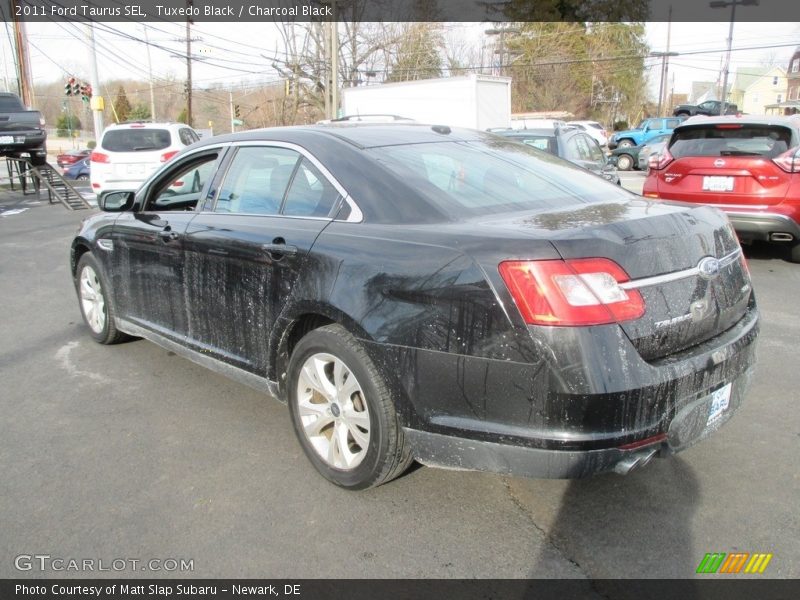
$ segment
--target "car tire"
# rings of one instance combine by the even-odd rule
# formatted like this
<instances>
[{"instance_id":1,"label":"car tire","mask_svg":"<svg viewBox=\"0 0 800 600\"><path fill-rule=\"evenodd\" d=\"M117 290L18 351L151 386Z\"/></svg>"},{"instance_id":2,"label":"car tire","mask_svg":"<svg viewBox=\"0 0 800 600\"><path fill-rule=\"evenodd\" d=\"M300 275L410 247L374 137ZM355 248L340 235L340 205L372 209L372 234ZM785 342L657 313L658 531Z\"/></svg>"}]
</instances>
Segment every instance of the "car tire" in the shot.
<instances>
[{"instance_id":1,"label":"car tire","mask_svg":"<svg viewBox=\"0 0 800 600\"><path fill-rule=\"evenodd\" d=\"M89 180L89 176L87 175L80 175L76 177L76 180L81 181L87 181Z\"/></svg>"},{"instance_id":2,"label":"car tire","mask_svg":"<svg viewBox=\"0 0 800 600\"><path fill-rule=\"evenodd\" d=\"M633 163L633 159L630 155L624 154L619 154L617 160L617 169L623 171L627 171L632 169Z\"/></svg>"},{"instance_id":3,"label":"car tire","mask_svg":"<svg viewBox=\"0 0 800 600\"><path fill-rule=\"evenodd\" d=\"M129 339L128 335L118 330L115 323L115 309L108 293L109 289L107 282L97 261L91 253L87 252L80 258L76 272L75 282L81 313L92 337L101 344L115 344Z\"/></svg>"},{"instance_id":4,"label":"car tire","mask_svg":"<svg viewBox=\"0 0 800 600\"><path fill-rule=\"evenodd\" d=\"M289 408L296 435L307 457L321 475L336 485L351 490L359 490L381 485L401 475L414 460L397 415L389 387L360 342L339 324L333 324L310 331L296 345L289 361L287 379Z\"/></svg>"},{"instance_id":5,"label":"car tire","mask_svg":"<svg viewBox=\"0 0 800 600\"><path fill-rule=\"evenodd\" d=\"M789 250L789 258L790 262L795 263L800 263L800 241L791 246Z\"/></svg>"},{"instance_id":6,"label":"car tire","mask_svg":"<svg viewBox=\"0 0 800 600\"><path fill-rule=\"evenodd\" d=\"M619 141L617 147L620 148L629 148L634 146L634 144L631 140L625 139Z\"/></svg>"}]
</instances>

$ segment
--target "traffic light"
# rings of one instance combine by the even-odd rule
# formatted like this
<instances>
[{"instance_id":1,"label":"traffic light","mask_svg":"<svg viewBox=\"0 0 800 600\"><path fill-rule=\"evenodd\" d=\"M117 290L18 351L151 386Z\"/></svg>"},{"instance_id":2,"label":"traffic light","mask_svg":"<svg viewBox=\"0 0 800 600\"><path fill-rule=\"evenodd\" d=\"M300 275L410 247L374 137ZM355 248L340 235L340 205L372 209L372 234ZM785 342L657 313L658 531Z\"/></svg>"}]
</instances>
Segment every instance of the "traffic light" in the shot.
<instances>
[{"instance_id":1,"label":"traffic light","mask_svg":"<svg viewBox=\"0 0 800 600\"><path fill-rule=\"evenodd\" d=\"M75 96L79 96L80 94L80 84L75 78L71 78L72 84L72 95Z\"/></svg>"},{"instance_id":2,"label":"traffic light","mask_svg":"<svg viewBox=\"0 0 800 600\"><path fill-rule=\"evenodd\" d=\"M92 88L90 84L82 83L80 86L80 92L82 101L88 103L92 95Z\"/></svg>"},{"instance_id":3,"label":"traffic light","mask_svg":"<svg viewBox=\"0 0 800 600\"><path fill-rule=\"evenodd\" d=\"M240 105L236 104L234 108L234 113L236 119L240 118Z\"/></svg>"},{"instance_id":4,"label":"traffic light","mask_svg":"<svg viewBox=\"0 0 800 600\"><path fill-rule=\"evenodd\" d=\"M76 81L74 77L69 77L64 87L64 92L66 96L70 96L73 95L73 88L75 84L75 80Z\"/></svg>"}]
</instances>

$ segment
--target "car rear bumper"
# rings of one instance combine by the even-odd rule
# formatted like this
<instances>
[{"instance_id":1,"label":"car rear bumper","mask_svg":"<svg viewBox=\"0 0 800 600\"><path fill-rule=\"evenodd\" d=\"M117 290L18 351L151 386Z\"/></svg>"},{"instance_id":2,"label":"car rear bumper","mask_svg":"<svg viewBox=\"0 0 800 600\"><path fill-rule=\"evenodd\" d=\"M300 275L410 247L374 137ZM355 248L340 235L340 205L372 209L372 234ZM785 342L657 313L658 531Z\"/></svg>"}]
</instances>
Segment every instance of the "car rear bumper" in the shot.
<instances>
[{"instance_id":1,"label":"car rear bumper","mask_svg":"<svg viewBox=\"0 0 800 600\"><path fill-rule=\"evenodd\" d=\"M790 242L800 240L800 226L795 220L784 214L760 212L759 213L730 211L725 210L738 235L743 241L781 241ZM775 234L789 234L792 239L774 239Z\"/></svg>"},{"instance_id":2,"label":"car rear bumper","mask_svg":"<svg viewBox=\"0 0 800 600\"><path fill-rule=\"evenodd\" d=\"M539 478L578 478L609 471L627 472L633 463L643 464L654 456L679 452L710 435L726 422L740 406L752 378L758 329L758 312L754 305L734 327L706 342L672 356L648 363L643 360L626 364L631 373L611 375L621 384L615 391L580 389L581 373L570 373L571 366L555 374L485 359L452 358L456 380L451 382L443 353L415 357L417 368L413 389L401 383L414 401L416 414L404 421L415 458L423 464L452 469L481 470ZM712 393L731 383L728 406L719 417L709 423ZM541 390L542 386L572 376L574 391ZM427 367L439 385L428 383ZM404 364L410 357L397 356L395 364ZM609 370L616 369L608 359ZM428 386L436 388L426 394Z\"/></svg>"}]
</instances>

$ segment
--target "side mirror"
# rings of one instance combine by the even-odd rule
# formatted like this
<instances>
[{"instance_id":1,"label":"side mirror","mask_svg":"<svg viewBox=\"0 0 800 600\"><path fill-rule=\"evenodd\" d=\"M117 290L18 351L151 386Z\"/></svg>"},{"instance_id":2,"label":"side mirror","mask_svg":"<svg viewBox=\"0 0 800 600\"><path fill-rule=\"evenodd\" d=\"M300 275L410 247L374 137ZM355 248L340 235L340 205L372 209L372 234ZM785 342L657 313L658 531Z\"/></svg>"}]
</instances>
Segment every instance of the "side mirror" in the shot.
<instances>
[{"instance_id":1,"label":"side mirror","mask_svg":"<svg viewBox=\"0 0 800 600\"><path fill-rule=\"evenodd\" d=\"M100 209L106 212L122 212L130 209L133 205L135 195L135 191L110 191L102 193L98 199L98 205Z\"/></svg>"}]
</instances>

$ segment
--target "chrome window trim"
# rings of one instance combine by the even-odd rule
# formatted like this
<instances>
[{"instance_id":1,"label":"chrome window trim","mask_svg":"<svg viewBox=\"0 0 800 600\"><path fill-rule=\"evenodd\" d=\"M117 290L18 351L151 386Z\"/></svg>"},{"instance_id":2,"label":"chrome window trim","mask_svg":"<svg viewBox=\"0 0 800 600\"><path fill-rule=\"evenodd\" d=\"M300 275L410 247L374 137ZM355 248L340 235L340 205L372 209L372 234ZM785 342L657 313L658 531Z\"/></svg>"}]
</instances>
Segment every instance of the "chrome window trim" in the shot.
<instances>
[{"instance_id":1,"label":"chrome window trim","mask_svg":"<svg viewBox=\"0 0 800 600\"><path fill-rule=\"evenodd\" d=\"M269 146L289 149L297 152L312 163L322 174L341 196L343 202L347 203L351 211L347 219L339 220L343 222L351 222L358 223L363 221L363 214L355 201L341 184L317 158L303 147L293 143L268 140L229 141L223 145L234 148L243 147L264 147ZM310 217L287 215L269 215L257 214L251 216L277 216L285 218L295 218L332 221L337 219L329 217ZM238 215L245 215L250 213L230 213ZM214 211L201 211L205 213Z\"/></svg>"},{"instance_id":2,"label":"chrome window trim","mask_svg":"<svg viewBox=\"0 0 800 600\"><path fill-rule=\"evenodd\" d=\"M699 275L700 271L698 265L691 268L661 275L639 279L619 284L619 287L625 290L642 288L671 282ZM739 247L738 249L719 259L719 263L720 269L725 268L738 259L742 251Z\"/></svg>"}]
</instances>

